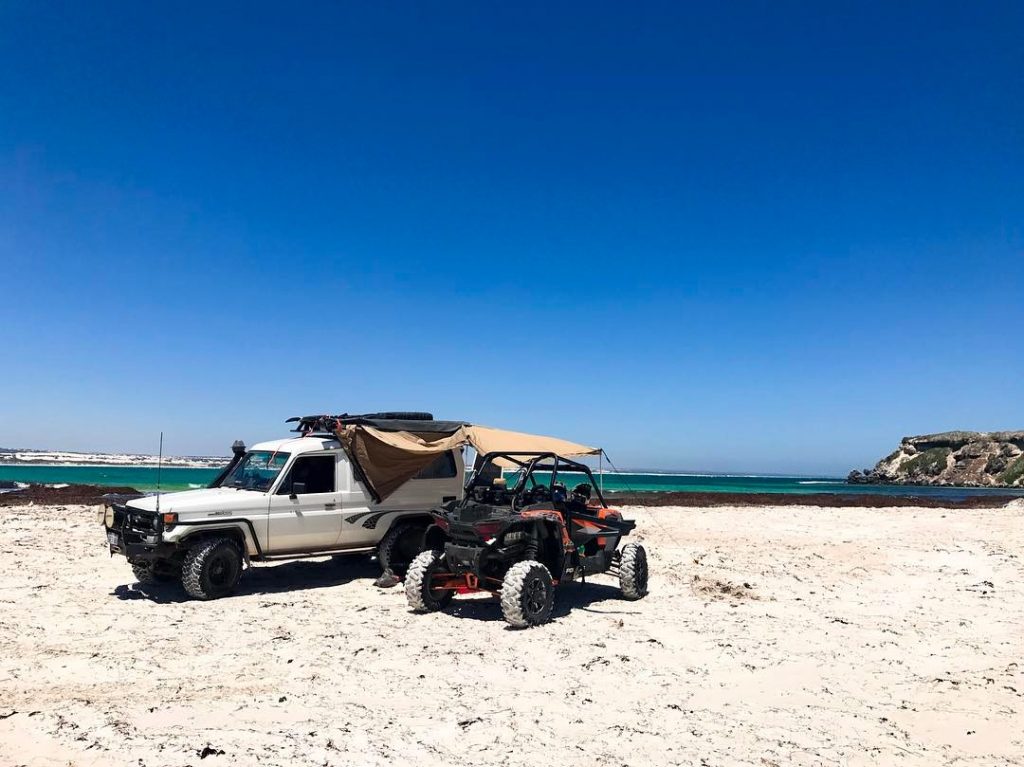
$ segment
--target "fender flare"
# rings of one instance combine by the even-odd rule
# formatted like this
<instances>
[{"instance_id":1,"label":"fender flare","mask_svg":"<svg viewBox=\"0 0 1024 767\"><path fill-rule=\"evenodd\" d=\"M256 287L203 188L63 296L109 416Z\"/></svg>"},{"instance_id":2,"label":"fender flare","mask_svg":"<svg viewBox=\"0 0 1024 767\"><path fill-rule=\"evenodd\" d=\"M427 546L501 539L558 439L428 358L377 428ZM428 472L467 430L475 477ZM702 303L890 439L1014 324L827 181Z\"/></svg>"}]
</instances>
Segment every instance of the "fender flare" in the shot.
<instances>
[{"instance_id":1,"label":"fender flare","mask_svg":"<svg viewBox=\"0 0 1024 767\"><path fill-rule=\"evenodd\" d=\"M396 526L400 524L417 523L423 523L424 529L435 522L433 516L427 511L414 511L404 512L400 510L392 512L383 512L386 513L394 513L399 515L394 517L383 531L383 536L385 536Z\"/></svg>"},{"instance_id":2,"label":"fender flare","mask_svg":"<svg viewBox=\"0 0 1024 767\"><path fill-rule=\"evenodd\" d=\"M243 552L247 560L250 556L249 549L254 549L257 557L263 556L263 551L254 527L252 521L246 518L238 518L230 521L220 520L182 521L176 522L176 527L194 528L194 530L183 534L175 543L179 545L189 545L200 537L208 537L208 533L227 532L240 538L243 545Z\"/></svg>"},{"instance_id":3,"label":"fender flare","mask_svg":"<svg viewBox=\"0 0 1024 767\"><path fill-rule=\"evenodd\" d=\"M434 523L427 527L424 533L423 550L444 550L444 544L451 540L446 531L440 526Z\"/></svg>"}]
</instances>

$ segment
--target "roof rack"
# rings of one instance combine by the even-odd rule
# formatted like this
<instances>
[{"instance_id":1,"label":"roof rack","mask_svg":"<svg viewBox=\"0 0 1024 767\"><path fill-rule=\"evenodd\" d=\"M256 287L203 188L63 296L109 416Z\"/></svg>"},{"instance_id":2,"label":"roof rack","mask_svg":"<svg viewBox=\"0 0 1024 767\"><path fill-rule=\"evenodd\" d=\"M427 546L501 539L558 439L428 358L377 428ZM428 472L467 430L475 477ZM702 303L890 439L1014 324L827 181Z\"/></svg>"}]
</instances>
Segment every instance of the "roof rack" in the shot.
<instances>
[{"instance_id":1,"label":"roof rack","mask_svg":"<svg viewBox=\"0 0 1024 767\"><path fill-rule=\"evenodd\" d=\"M340 425L350 424L371 426L384 431L400 431L450 433L465 425L463 422L445 421L435 421L433 414L427 412L407 411L387 411L376 413L365 414L315 415L288 418L286 423L295 423L296 427L291 430L305 436L320 434L334 435L336 428Z\"/></svg>"}]
</instances>

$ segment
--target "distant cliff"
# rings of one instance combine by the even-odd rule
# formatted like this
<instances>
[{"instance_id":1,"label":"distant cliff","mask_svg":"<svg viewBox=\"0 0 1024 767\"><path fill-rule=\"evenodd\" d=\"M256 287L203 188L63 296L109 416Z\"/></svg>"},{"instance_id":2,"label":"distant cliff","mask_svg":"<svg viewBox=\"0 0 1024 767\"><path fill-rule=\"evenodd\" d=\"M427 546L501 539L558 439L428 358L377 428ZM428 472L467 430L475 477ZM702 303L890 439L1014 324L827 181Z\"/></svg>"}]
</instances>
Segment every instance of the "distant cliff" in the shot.
<instances>
[{"instance_id":1,"label":"distant cliff","mask_svg":"<svg viewBox=\"0 0 1024 767\"><path fill-rule=\"evenodd\" d=\"M898 449L878 462L872 470L852 471L847 480L854 483L945 485L976 487L1024 487L1024 431L982 433L978 432L956 431L904 438Z\"/></svg>"}]
</instances>

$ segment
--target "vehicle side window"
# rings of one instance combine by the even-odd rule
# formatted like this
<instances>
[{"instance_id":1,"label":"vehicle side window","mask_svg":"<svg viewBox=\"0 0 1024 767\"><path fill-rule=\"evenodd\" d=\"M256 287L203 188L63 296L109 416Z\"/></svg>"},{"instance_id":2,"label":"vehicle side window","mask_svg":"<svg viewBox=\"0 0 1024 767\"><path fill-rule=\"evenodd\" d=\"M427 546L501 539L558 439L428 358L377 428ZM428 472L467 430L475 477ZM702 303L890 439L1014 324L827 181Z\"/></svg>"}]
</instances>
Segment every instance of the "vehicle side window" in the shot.
<instances>
[{"instance_id":1,"label":"vehicle side window","mask_svg":"<svg viewBox=\"0 0 1024 767\"><path fill-rule=\"evenodd\" d=\"M305 483L305 488L302 494L329 493L335 491L335 471L336 461L334 455L316 455L318 456L298 457L278 492L281 496L292 494L294 483Z\"/></svg>"},{"instance_id":2,"label":"vehicle side window","mask_svg":"<svg viewBox=\"0 0 1024 767\"><path fill-rule=\"evenodd\" d=\"M453 452L449 451L441 455L425 468L418 473L414 479L439 479L452 478L457 476L457 468Z\"/></svg>"}]
</instances>

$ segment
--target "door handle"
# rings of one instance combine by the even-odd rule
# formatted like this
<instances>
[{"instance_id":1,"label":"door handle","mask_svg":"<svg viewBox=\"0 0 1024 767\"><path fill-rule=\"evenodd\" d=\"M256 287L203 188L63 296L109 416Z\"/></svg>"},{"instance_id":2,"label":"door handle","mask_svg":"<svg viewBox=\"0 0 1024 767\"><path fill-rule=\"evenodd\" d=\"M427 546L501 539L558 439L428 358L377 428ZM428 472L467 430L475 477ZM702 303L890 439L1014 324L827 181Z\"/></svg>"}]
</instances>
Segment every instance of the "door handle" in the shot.
<instances>
[{"instance_id":1,"label":"door handle","mask_svg":"<svg viewBox=\"0 0 1024 767\"><path fill-rule=\"evenodd\" d=\"M330 503L326 503L325 505L325 509L332 509L336 508L336 503L332 502Z\"/></svg>"}]
</instances>

